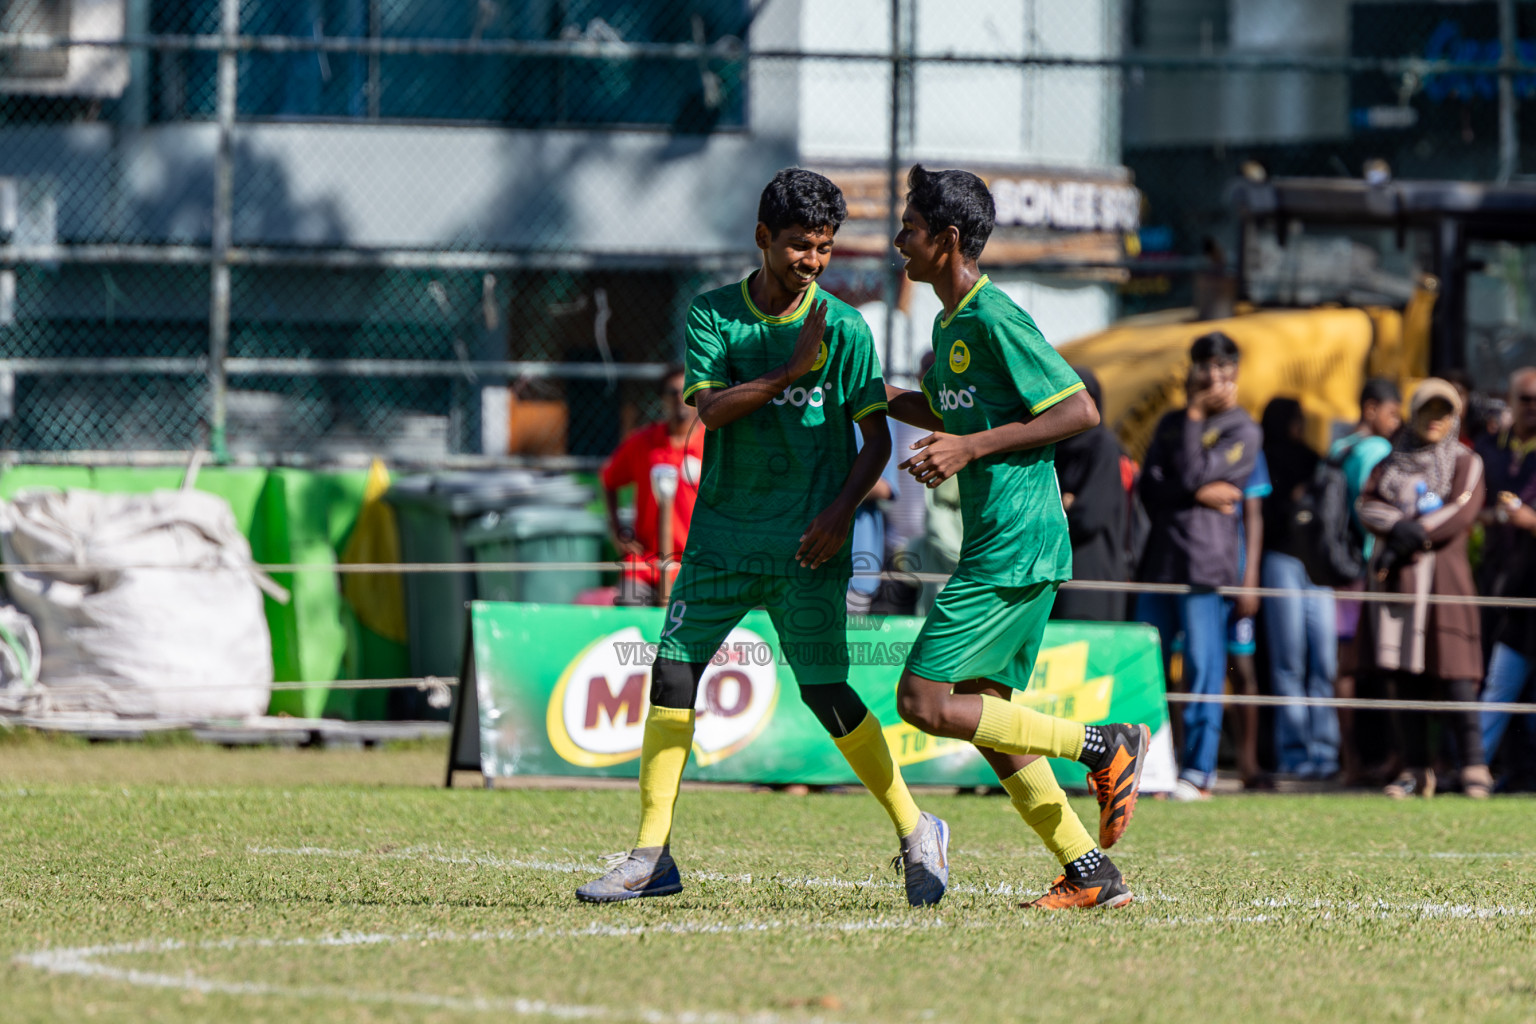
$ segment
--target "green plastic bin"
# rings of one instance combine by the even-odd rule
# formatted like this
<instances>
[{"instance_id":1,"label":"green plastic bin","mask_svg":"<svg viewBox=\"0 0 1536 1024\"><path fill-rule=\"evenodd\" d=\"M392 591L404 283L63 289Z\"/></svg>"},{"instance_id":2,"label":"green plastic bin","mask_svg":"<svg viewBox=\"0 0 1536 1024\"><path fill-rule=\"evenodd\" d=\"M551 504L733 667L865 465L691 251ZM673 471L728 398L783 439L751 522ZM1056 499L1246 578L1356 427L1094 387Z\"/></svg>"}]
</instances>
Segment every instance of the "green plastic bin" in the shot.
<instances>
[{"instance_id":1,"label":"green plastic bin","mask_svg":"<svg viewBox=\"0 0 1536 1024\"><path fill-rule=\"evenodd\" d=\"M583 509L530 506L489 513L474 522L466 532L465 541L477 563L532 562L573 563L599 561L607 529L602 519ZM477 599L540 603L572 603L580 593L600 585L600 571L596 568L522 572L479 570L475 573Z\"/></svg>"},{"instance_id":2,"label":"green plastic bin","mask_svg":"<svg viewBox=\"0 0 1536 1024\"><path fill-rule=\"evenodd\" d=\"M567 475L511 470L488 472L449 472L403 477L392 485L385 498L396 511L403 560L408 563L467 563L476 561L466 535L488 515L495 516L491 529L513 510L547 512L564 520L592 518L584 507L592 498L592 491ZM413 675L456 676L461 669L469 600L490 596L479 592L476 573L467 572L411 573L405 575L410 667Z\"/></svg>"}]
</instances>

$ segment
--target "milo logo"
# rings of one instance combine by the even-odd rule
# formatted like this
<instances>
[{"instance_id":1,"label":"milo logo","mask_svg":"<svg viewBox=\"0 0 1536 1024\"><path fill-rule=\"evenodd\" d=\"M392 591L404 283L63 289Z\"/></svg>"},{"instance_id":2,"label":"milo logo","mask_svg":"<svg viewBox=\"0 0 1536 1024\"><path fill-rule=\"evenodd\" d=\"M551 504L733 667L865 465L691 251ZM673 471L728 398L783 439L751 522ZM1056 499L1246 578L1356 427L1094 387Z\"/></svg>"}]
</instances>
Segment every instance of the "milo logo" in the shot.
<instances>
[{"instance_id":1,"label":"milo logo","mask_svg":"<svg viewBox=\"0 0 1536 1024\"><path fill-rule=\"evenodd\" d=\"M938 393L939 403L941 411L949 411L972 408L975 403L974 394L976 390L975 385L958 391L943 387Z\"/></svg>"},{"instance_id":2,"label":"milo logo","mask_svg":"<svg viewBox=\"0 0 1536 1024\"><path fill-rule=\"evenodd\" d=\"M569 663L552 692L546 715L547 734L554 749L566 762L585 767L607 767L640 757L651 679L651 668L631 655L650 646L638 627L631 626L600 638ZM749 653L767 648L761 635L740 627L732 631L703 675L696 704L694 755L700 766L716 763L743 749L768 723L776 705L778 689L775 663L762 664Z\"/></svg>"}]
</instances>

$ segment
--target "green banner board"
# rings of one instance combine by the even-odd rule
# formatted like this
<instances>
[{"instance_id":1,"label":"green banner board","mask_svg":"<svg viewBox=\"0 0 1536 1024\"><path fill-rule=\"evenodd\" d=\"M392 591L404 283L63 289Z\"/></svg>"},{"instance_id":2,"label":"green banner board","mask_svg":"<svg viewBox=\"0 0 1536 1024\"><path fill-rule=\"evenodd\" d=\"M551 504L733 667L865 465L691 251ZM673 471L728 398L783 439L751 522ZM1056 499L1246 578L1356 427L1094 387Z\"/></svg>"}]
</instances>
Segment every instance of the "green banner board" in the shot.
<instances>
[{"instance_id":1,"label":"green banner board","mask_svg":"<svg viewBox=\"0 0 1536 1024\"><path fill-rule=\"evenodd\" d=\"M475 602L471 607L471 654L456 720L450 769L477 767L488 779L517 775L636 777L656 638L662 625L661 609ZM767 613L753 612L730 635L701 680L694 750L684 778L703 781L825 785L857 784L856 778L812 713L803 705ZM1038 710L1087 723L1130 721L1147 723L1154 732L1154 757L1147 770L1145 789L1170 790L1174 781L1161 660L1156 631L1146 625L1051 622L1030 686L1013 699ZM928 736L901 722L895 711L895 688L908 652L922 625L922 618L892 616L850 620L850 684L884 725L886 738L909 783L966 787L997 785L997 779L970 743ZM1082 786L1084 773L1080 764L1052 761L1062 784Z\"/></svg>"}]
</instances>

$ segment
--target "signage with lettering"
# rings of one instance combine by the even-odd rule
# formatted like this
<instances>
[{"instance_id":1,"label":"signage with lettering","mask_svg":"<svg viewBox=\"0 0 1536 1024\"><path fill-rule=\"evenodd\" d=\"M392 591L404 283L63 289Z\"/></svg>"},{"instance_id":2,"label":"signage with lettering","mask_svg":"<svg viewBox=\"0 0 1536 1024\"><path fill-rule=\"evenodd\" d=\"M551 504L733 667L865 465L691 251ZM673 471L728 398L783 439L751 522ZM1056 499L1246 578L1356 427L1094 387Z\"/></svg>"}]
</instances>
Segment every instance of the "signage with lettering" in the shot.
<instances>
[{"instance_id":1,"label":"signage with lettering","mask_svg":"<svg viewBox=\"0 0 1536 1024\"><path fill-rule=\"evenodd\" d=\"M487 778L526 774L634 777L638 770L657 636L662 624L662 610L476 602L471 609L470 691L456 711L452 767L477 767ZM792 670L783 662L781 642L764 612L753 612L729 635L700 679L693 753L685 778L724 782L857 784L857 780L814 716L800 701ZM1019 703L1081 722L1138 721L1149 723L1157 736L1158 762L1148 768L1148 789L1172 789L1173 774L1160 655L1155 631L1143 625L1051 622L1030 688L1014 694ZM921 618L861 617L849 628L850 682L884 726L885 737L909 782L964 786L995 785L998 781L970 743L931 737L901 722L895 711L894 689ZM1063 783L1082 785L1083 769L1074 763L1052 762Z\"/></svg>"}]
</instances>

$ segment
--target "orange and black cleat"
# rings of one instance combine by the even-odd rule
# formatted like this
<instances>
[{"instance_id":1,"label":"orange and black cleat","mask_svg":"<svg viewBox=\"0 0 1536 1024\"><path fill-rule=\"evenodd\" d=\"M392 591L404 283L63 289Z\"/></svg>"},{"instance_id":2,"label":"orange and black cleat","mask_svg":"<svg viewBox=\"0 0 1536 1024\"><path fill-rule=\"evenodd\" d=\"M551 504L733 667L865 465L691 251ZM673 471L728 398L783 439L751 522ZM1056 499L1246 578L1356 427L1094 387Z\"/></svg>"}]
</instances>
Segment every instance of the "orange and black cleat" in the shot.
<instances>
[{"instance_id":1,"label":"orange and black cleat","mask_svg":"<svg viewBox=\"0 0 1536 1024\"><path fill-rule=\"evenodd\" d=\"M1036 900L1020 903L1021 907L1047 910L1090 909L1099 907L1116 908L1132 903L1133 896L1118 869L1106 859L1091 876L1078 879L1069 879L1064 875L1058 877L1047 892Z\"/></svg>"},{"instance_id":2,"label":"orange and black cleat","mask_svg":"<svg viewBox=\"0 0 1536 1024\"><path fill-rule=\"evenodd\" d=\"M1112 724L1099 726L1109 746L1105 766L1088 774L1088 785L1100 805L1099 846L1105 850L1111 847L1124 835L1133 814L1150 745L1150 731L1145 724Z\"/></svg>"}]
</instances>

